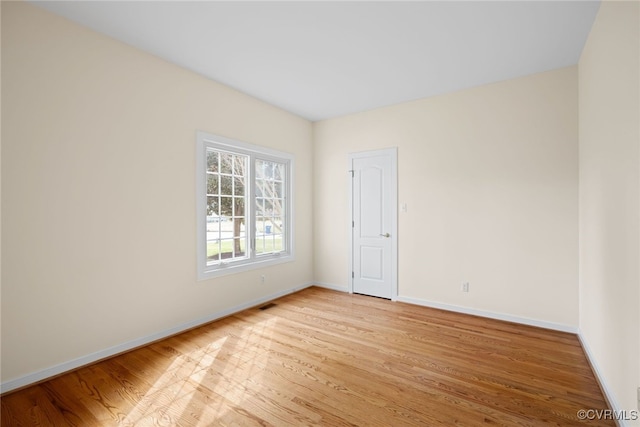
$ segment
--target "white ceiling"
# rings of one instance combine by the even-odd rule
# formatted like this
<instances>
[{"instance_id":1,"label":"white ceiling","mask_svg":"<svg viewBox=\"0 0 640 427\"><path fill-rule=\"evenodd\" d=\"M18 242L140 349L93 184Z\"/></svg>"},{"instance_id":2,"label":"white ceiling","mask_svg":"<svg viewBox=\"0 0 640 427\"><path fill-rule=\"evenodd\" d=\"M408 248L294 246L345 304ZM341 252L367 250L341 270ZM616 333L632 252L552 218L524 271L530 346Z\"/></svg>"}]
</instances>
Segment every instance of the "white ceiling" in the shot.
<instances>
[{"instance_id":1,"label":"white ceiling","mask_svg":"<svg viewBox=\"0 0 640 427\"><path fill-rule=\"evenodd\" d=\"M320 120L572 65L577 63L599 6L599 1L429 1L395 2L362 1L358 2L247 2L177 1L71 2L43 1L35 4L145 51L311 120Z\"/></svg>"}]
</instances>

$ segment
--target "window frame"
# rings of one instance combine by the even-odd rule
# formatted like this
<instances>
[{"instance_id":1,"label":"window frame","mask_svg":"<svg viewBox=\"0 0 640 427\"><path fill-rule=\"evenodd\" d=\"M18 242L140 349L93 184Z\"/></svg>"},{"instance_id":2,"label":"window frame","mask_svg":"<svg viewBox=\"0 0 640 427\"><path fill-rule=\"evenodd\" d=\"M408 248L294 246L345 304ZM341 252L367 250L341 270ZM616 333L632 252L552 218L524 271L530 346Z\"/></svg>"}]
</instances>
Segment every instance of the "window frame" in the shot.
<instances>
[{"instance_id":1,"label":"window frame","mask_svg":"<svg viewBox=\"0 0 640 427\"><path fill-rule=\"evenodd\" d=\"M293 208L294 182L294 158L292 154L269 148L263 147L221 136L198 131L196 141L196 213L197 275L199 281L260 268L287 262L294 261L294 212ZM248 156L248 165L246 174L245 229L248 236L247 248L248 256L243 259L219 262L214 265L207 265L206 211L207 207L207 148ZM256 183L255 168L256 160L262 160L280 163L284 164L284 201L283 206L285 222L283 226L283 242L284 250L280 252L267 254L256 254Z\"/></svg>"}]
</instances>

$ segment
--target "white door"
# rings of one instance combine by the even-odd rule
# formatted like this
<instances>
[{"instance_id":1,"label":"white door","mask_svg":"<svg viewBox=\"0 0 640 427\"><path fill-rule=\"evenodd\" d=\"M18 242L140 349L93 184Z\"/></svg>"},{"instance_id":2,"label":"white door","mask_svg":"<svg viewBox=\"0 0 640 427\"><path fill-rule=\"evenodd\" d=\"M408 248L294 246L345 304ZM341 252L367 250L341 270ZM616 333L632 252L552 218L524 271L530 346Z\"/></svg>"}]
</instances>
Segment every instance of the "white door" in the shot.
<instances>
[{"instance_id":1,"label":"white door","mask_svg":"<svg viewBox=\"0 0 640 427\"><path fill-rule=\"evenodd\" d=\"M350 154L351 180L351 193L352 229L351 238L352 292L396 300L397 294L397 175L396 169L397 152L395 148L390 149Z\"/></svg>"}]
</instances>

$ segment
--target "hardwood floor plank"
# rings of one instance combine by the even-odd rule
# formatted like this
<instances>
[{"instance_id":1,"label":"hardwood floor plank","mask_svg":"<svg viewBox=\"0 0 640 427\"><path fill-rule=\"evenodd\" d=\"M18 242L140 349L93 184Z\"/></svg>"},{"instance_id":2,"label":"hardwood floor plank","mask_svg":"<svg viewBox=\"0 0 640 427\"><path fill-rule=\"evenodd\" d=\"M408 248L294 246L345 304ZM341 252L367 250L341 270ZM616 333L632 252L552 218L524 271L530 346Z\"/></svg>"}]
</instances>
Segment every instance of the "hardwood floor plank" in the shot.
<instances>
[{"instance_id":1,"label":"hardwood floor plank","mask_svg":"<svg viewBox=\"0 0 640 427\"><path fill-rule=\"evenodd\" d=\"M308 425L313 426L451 426L501 425L508 426L572 426L585 425L576 417L579 409L608 409L576 335L528 326L318 288L311 288L279 299L267 310L251 309L19 391L1 397L2 426L175 426L196 427L213 425L244 426ZM615 422L592 420L589 426L613 426Z\"/></svg>"},{"instance_id":2,"label":"hardwood floor plank","mask_svg":"<svg viewBox=\"0 0 640 427\"><path fill-rule=\"evenodd\" d=\"M25 390L19 395L11 395L7 397L11 408L3 408L2 415L2 425L39 426L68 426L70 425L62 414L48 398L45 391L38 385ZM5 399L3 396L3 405Z\"/></svg>"}]
</instances>

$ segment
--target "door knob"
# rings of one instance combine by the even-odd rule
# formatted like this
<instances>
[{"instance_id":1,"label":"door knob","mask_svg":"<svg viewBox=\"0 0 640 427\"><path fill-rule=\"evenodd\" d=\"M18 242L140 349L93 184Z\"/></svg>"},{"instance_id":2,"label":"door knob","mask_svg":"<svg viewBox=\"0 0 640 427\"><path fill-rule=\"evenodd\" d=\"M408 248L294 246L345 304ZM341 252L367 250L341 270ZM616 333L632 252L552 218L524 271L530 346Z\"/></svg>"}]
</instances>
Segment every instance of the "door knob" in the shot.
<instances>
[{"instance_id":1,"label":"door knob","mask_svg":"<svg viewBox=\"0 0 640 427\"><path fill-rule=\"evenodd\" d=\"M390 234L388 233L383 233L385 234L380 234L381 237L384 237L389 238L390 236Z\"/></svg>"}]
</instances>

